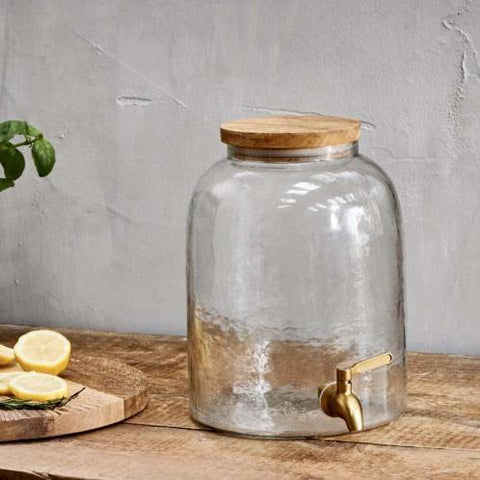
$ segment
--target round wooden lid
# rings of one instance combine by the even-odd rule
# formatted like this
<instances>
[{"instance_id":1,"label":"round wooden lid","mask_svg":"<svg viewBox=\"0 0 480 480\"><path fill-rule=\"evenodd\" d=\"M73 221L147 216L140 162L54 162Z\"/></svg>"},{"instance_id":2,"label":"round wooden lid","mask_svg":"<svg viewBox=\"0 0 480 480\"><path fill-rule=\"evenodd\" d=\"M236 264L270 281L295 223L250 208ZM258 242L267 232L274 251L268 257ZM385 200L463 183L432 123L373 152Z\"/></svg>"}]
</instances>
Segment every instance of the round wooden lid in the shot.
<instances>
[{"instance_id":1,"label":"round wooden lid","mask_svg":"<svg viewBox=\"0 0 480 480\"><path fill-rule=\"evenodd\" d=\"M294 149L317 148L344 144L357 141L360 135L360 122L354 119L330 116L316 115L289 115L271 117L253 118L223 123L220 128L222 142L236 147L263 149Z\"/></svg>"}]
</instances>

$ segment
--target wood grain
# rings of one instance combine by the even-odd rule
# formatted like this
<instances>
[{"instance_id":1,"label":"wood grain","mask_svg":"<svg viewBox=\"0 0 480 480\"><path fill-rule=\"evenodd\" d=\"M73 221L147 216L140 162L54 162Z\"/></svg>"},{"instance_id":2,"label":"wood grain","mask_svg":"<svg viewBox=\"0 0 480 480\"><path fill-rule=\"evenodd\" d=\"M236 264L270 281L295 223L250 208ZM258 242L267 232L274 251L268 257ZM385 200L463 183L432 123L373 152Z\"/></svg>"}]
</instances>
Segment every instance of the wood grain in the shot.
<instances>
[{"instance_id":1,"label":"wood grain","mask_svg":"<svg viewBox=\"0 0 480 480\"><path fill-rule=\"evenodd\" d=\"M67 380L70 395L79 391L86 386L79 396L71 401L64 407L53 410L0 410L0 442L57 436L80 432L97 428L119 422L139 412L145 407L147 400L145 375L138 369L127 365L121 361L86 355L77 355L71 358L69 367L62 376ZM8 366L8 371L16 368Z\"/></svg>"},{"instance_id":2,"label":"wood grain","mask_svg":"<svg viewBox=\"0 0 480 480\"><path fill-rule=\"evenodd\" d=\"M295 149L316 148L339 145L357 141L360 135L360 121L353 119L340 117L316 115L287 115L283 116L252 118L239 120L223 123L220 128L222 142L238 147L264 149Z\"/></svg>"},{"instance_id":3,"label":"wood grain","mask_svg":"<svg viewBox=\"0 0 480 480\"><path fill-rule=\"evenodd\" d=\"M149 391L149 404L143 412L116 426L79 435L43 441L0 445L0 479L117 479L205 479L209 478L268 479L354 479L400 478L471 479L480 477L480 357L420 354L409 354L409 400L406 414L392 424L372 431L317 440L264 440L223 435L196 424L189 418L185 338L62 330L70 338L76 354L91 355L100 350L104 358L115 358L146 372ZM0 327L0 343L13 342L26 327Z\"/></svg>"},{"instance_id":4,"label":"wood grain","mask_svg":"<svg viewBox=\"0 0 480 480\"><path fill-rule=\"evenodd\" d=\"M87 433L77 436L25 443L5 444L0 446L0 479L3 472L21 471L24 477L12 477L40 480L80 479L97 480L189 480L218 480L223 479L260 480L383 479L387 478L404 479L454 479L463 480L477 478L480 466L480 453L415 449L319 441L279 441L232 437L210 432L121 424L109 428ZM36 477L32 474L41 472L44 476Z\"/></svg>"}]
</instances>

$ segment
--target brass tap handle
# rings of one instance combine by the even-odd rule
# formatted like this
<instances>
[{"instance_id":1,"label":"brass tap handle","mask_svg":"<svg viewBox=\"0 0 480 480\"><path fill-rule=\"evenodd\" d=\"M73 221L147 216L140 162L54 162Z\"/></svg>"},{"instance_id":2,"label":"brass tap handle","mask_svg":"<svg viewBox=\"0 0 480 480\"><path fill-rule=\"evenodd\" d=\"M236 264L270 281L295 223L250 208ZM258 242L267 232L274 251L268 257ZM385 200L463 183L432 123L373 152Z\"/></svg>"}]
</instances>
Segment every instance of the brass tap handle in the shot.
<instances>
[{"instance_id":1,"label":"brass tap handle","mask_svg":"<svg viewBox=\"0 0 480 480\"><path fill-rule=\"evenodd\" d=\"M380 367L385 366L391 363L393 357L391 353L383 353L373 357L360 361L348 368L337 368L337 382L343 382L350 381L353 375L363 373Z\"/></svg>"},{"instance_id":2,"label":"brass tap handle","mask_svg":"<svg viewBox=\"0 0 480 480\"><path fill-rule=\"evenodd\" d=\"M352 375L369 371L390 364L393 358L392 353L383 353L373 357L360 361L349 367L337 367L336 374L336 383L332 384L327 384L319 389L319 399L322 410L328 415L332 417L340 417L344 419L349 431L359 431L363 430L363 411L361 403L357 396L352 392Z\"/></svg>"}]
</instances>

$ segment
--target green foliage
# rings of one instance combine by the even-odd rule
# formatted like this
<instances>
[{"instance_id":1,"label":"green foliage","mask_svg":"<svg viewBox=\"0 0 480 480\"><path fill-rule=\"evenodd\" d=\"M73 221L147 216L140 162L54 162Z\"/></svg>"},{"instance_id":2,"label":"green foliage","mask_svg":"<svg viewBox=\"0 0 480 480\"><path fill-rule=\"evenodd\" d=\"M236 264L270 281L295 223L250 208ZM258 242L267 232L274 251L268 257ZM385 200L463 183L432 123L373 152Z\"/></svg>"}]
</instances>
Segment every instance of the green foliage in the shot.
<instances>
[{"instance_id":1,"label":"green foliage","mask_svg":"<svg viewBox=\"0 0 480 480\"><path fill-rule=\"evenodd\" d=\"M4 172L4 178L0 178L0 191L14 186L14 181L18 179L23 173L25 166L25 161L23 153L18 148L25 147L31 148L34 163L39 176L44 177L48 175L52 170L56 161L54 148L50 142L44 138L42 132L35 127L23 121L17 120L10 120L0 124L0 164L3 168ZM23 136L25 140L15 144L10 141L17 136Z\"/></svg>"},{"instance_id":2,"label":"green foliage","mask_svg":"<svg viewBox=\"0 0 480 480\"><path fill-rule=\"evenodd\" d=\"M49 141L43 138L34 141L32 148L32 154L37 171L40 177L47 176L51 171L55 163L55 152L53 147Z\"/></svg>"},{"instance_id":3,"label":"green foliage","mask_svg":"<svg viewBox=\"0 0 480 480\"><path fill-rule=\"evenodd\" d=\"M28 127L27 123L23 121L11 120L12 121L7 121L0 124L0 143L4 143L7 142L17 135L27 135Z\"/></svg>"},{"instance_id":4,"label":"green foliage","mask_svg":"<svg viewBox=\"0 0 480 480\"><path fill-rule=\"evenodd\" d=\"M0 161L3 167L6 179L15 180L21 176L25 167L25 160L23 155L21 151L16 148L10 143L5 144L0 146Z\"/></svg>"},{"instance_id":5,"label":"green foliage","mask_svg":"<svg viewBox=\"0 0 480 480\"><path fill-rule=\"evenodd\" d=\"M1 191L7 188L15 186L13 180L5 178L0 178L0 191Z\"/></svg>"}]
</instances>

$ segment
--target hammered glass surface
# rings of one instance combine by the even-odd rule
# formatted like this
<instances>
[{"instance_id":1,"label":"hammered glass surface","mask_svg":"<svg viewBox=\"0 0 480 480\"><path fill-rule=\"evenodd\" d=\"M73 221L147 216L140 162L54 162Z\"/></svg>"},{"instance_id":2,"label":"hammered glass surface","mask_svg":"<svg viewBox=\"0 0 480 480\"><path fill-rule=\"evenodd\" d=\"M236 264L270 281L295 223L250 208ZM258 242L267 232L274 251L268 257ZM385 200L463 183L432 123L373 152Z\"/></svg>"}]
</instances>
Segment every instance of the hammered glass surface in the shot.
<instances>
[{"instance_id":1,"label":"hammered glass surface","mask_svg":"<svg viewBox=\"0 0 480 480\"><path fill-rule=\"evenodd\" d=\"M199 180L191 202L187 253L188 289L188 335L191 414L197 421L219 429L246 434L273 436L314 436L347 432L344 419L328 417L318 406L318 386L335 381L335 368L341 363L352 363L383 352L393 353L393 364L355 377L352 388L363 405L365 429L387 423L402 412L405 398L405 349L401 233L398 205L392 184L384 172L371 161L354 151L337 159L307 158L301 161L280 163L236 158L234 154L218 162Z\"/></svg>"}]
</instances>

